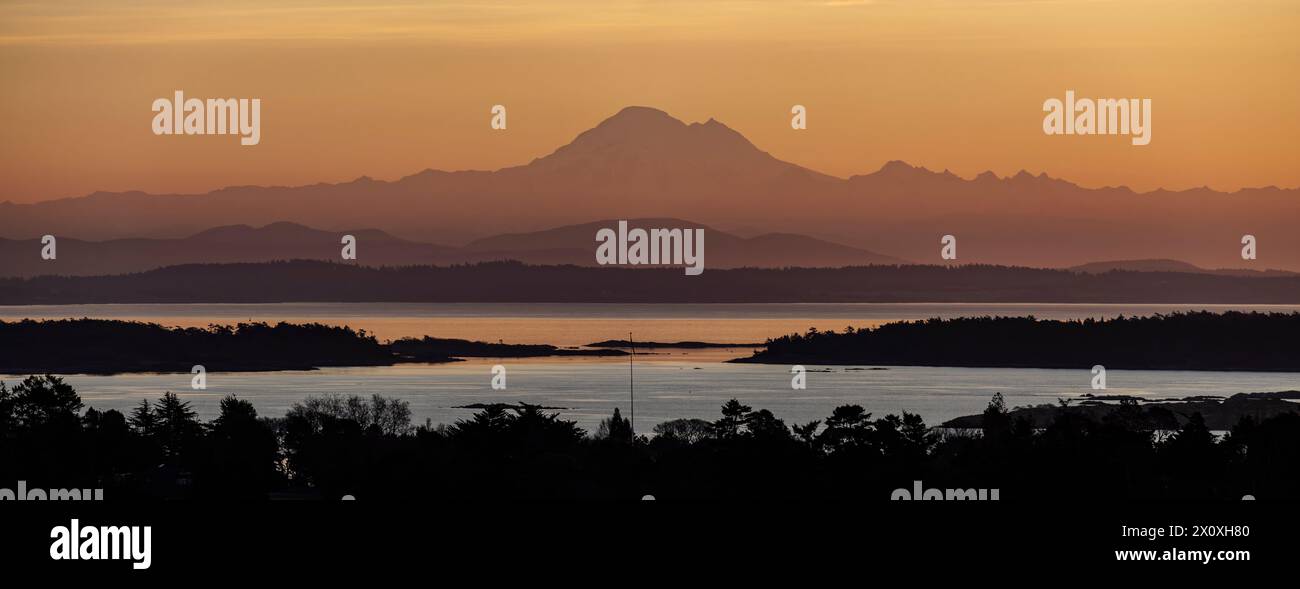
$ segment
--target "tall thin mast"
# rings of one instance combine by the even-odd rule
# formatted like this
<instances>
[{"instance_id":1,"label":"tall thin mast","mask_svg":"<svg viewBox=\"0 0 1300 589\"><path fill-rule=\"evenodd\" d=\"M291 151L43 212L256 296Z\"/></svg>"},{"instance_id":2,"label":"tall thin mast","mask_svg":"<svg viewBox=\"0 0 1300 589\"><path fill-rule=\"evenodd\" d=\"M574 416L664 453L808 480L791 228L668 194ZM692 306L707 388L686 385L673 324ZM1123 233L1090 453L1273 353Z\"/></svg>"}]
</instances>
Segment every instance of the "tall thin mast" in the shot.
<instances>
[{"instance_id":1,"label":"tall thin mast","mask_svg":"<svg viewBox=\"0 0 1300 589\"><path fill-rule=\"evenodd\" d=\"M635 441L635 402L633 372L633 362L635 350L632 338L632 332L629 332L629 337L628 339L630 352L629 357L629 383L630 405L630 417L629 424L633 441Z\"/></svg>"}]
</instances>

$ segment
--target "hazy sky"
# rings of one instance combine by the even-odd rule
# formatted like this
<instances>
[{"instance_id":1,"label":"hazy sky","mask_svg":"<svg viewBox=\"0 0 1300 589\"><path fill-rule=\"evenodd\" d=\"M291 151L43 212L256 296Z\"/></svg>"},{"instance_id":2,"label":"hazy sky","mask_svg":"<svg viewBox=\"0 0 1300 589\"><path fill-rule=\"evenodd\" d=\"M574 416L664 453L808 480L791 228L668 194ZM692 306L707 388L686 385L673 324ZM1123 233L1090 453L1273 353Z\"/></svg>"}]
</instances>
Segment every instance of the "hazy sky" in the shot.
<instances>
[{"instance_id":1,"label":"hazy sky","mask_svg":"<svg viewBox=\"0 0 1300 589\"><path fill-rule=\"evenodd\" d=\"M494 169L542 156L626 105L652 105L688 122L717 118L779 158L839 176L872 172L892 158L970 177L987 169L1006 176L1025 168L1093 186L1125 184L1139 189L1300 185L1300 2L1293 0L909 0L744 0L405 2L361 6L339 1L226 0L218 2L106 1L0 2L0 200L32 201L112 189L191 193L228 185L329 183L365 175L390 180L425 169ZM1127 138L1044 136L1042 102L1069 89L1084 97L1153 99L1152 144L1133 147ZM152 101L180 89L195 98L261 98L262 144L245 148L234 136L154 136L150 129ZM509 107L508 131L491 131L489 108L498 102ZM809 129L795 132L788 124L793 103L807 106Z\"/></svg>"}]
</instances>

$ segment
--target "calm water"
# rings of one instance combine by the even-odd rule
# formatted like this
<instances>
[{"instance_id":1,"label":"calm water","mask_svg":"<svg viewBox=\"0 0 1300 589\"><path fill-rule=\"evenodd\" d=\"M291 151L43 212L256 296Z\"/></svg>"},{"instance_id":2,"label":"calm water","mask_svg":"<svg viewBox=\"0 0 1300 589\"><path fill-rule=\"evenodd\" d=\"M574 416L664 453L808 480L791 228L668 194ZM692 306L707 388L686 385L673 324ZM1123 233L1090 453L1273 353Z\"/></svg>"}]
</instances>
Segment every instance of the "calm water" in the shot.
<instances>
[{"instance_id":1,"label":"calm water","mask_svg":"<svg viewBox=\"0 0 1300 589\"><path fill-rule=\"evenodd\" d=\"M216 416L218 399L229 393L253 401L263 415L278 416L306 395L328 393L377 393L409 400L416 422L451 423L474 412L455 406L485 402L525 402L563 408L560 413L591 431L618 406L626 414L628 407L628 364L623 360L501 361L507 368L508 390L495 392L490 386L492 360L448 364L334 369L300 372L244 373L208 373L208 390L191 391L189 374L74 375L67 377L90 407L125 410L170 390L187 399L205 420ZM1040 404L1089 392L1091 374L1087 369L1069 370L908 367L858 371L829 366L830 372L808 372L806 390L791 390L789 367L776 365L742 365L678 359L635 364L637 430L646 432L655 424L678 416L716 419L719 406L732 396L755 408L767 408L791 424L824 418L837 405L856 402L877 415L905 410L922 415L930 424L981 411L995 392L1003 392L1009 405ZM1300 389L1300 374L1143 371L1108 371L1108 393L1141 395L1151 398Z\"/></svg>"},{"instance_id":2,"label":"calm water","mask_svg":"<svg viewBox=\"0 0 1300 589\"><path fill-rule=\"evenodd\" d=\"M383 339L424 335L511 342L574 345L626 337L631 330L638 340L752 342L814 326L823 329L873 325L892 320L975 315L1033 315L1043 318L1111 317L1195 309L1295 311L1297 306L836 304L642 305L534 304L278 304L270 305L103 305L0 307L0 319L85 317L134 319L184 326L244 320L313 321L364 328ZM748 348L693 351L673 350L637 358L635 369L637 431L648 431L654 424L677 417L716 418L718 407L732 396L753 407L769 409L790 424L824 418L837 405L856 402L877 415L904 410L921 414L929 424L981 411L995 392L1003 392L1010 406L1044 403L1091 392L1089 366L1074 370L899 367L882 370L852 370L859 367L810 367L808 378L807 390L791 390L789 366L722 364L722 360L749 354ZM625 359L573 359L478 360L451 364L329 369L313 371L254 373L209 372L207 391L191 391L189 374L68 375L89 407L125 409L170 390L190 401L204 420L216 416L218 399L229 393L252 401L264 415L279 416L293 403L311 394L381 394L409 400L416 422L451 423L474 412L455 406L477 403L522 401L560 408L562 415L591 430L616 407L628 411L628 365ZM1300 374L1145 371L1109 371L1107 392L1159 398L1300 389ZM508 390L492 391L490 367L499 362L508 368Z\"/></svg>"},{"instance_id":3,"label":"calm water","mask_svg":"<svg viewBox=\"0 0 1300 589\"><path fill-rule=\"evenodd\" d=\"M363 328L383 339L428 335L451 338L574 346L610 339L625 339L630 330L641 341L672 341L689 340L736 343L762 342L769 337L805 331L810 327L841 330L846 326L869 327L891 321L941 317L996 315L1018 316L1031 315L1046 319L1099 318L1167 313L1182 310L1227 310L1300 311L1300 305L1118 305L1069 304L877 304L577 304L555 303L522 304L322 303L271 304L90 305L0 306L0 320L91 317L146 321L184 327L252 320L326 323Z\"/></svg>"}]
</instances>

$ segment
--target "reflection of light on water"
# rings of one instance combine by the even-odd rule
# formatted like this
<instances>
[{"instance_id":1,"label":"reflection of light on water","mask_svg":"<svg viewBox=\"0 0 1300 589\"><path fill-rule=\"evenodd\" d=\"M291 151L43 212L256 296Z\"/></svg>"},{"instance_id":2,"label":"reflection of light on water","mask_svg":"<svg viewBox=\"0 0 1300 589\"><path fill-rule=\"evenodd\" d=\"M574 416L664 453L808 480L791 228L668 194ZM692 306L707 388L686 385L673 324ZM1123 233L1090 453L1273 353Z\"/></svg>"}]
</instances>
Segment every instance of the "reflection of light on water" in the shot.
<instances>
[{"instance_id":1,"label":"reflection of light on water","mask_svg":"<svg viewBox=\"0 0 1300 589\"><path fill-rule=\"evenodd\" d=\"M664 361L638 366L637 423L646 432L657 423L675 418L717 419L719 406L734 396L751 407L769 409L790 426L824 418L839 404L860 404L877 417L906 410L921 415L931 426L958 416L981 413L994 392L1002 392L1009 407L1057 403L1057 398L1077 398L1084 393L1140 396L1151 399L1300 389L1300 375L1283 373L1150 371L1110 370L1110 382L1125 384L1102 391L1090 390L1088 370L904 367L875 371L857 371L835 366L831 372L808 373L808 390L791 391L787 366ZM454 408L475 403L519 402L567 408L559 412L591 432L617 406L626 410L626 362L575 358L560 363L547 359L506 360L510 373L509 390L495 391L490 388L490 363L471 362L253 373L208 372L208 390L192 391L188 374L129 374L110 376L71 375L65 378L77 389L88 407L129 411L143 399L154 400L167 390L179 394L206 420L217 416L220 398L230 393L253 402L262 416L277 417L305 396L324 394L380 394L410 401L414 423L451 423L470 416L475 410ZM22 376L0 376L12 385Z\"/></svg>"},{"instance_id":2,"label":"reflection of light on water","mask_svg":"<svg viewBox=\"0 0 1300 589\"><path fill-rule=\"evenodd\" d=\"M812 326L822 331L843 330L846 326L867 327L890 321L989 315L1017 316L1032 315L1041 319L1069 319L1148 315L1183 310L1300 311L1300 305L1168 305L884 303L675 304L457 303L281 303L271 304L144 304L0 306L0 320L86 317L148 321L171 326L194 327L251 320L273 322L315 322L364 329L382 339L429 336L512 343L545 343L561 346L579 346L598 341L624 338L630 328L643 341L677 341L688 340L733 343L759 343L771 337L804 332Z\"/></svg>"},{"instance_id":3,"label":"reflection of light on water","mask_svg":"<svg viewBox=\"0 0 1300 589\"><path fill-rule=\"evenodd\" d=\"M888 321L977 315L1034 316L1045 319L1147 315L1182 310L1300 311L1300 305L802 304L631 305L619 304L488 304L293 303L265 304L0 306L0 319L90 317L151 321L181 327L254 320L327 323L362 328L382 339L424 335L508 343L545 343L565 347L625 338L630 328L641 341L757 342L814 327L822 331L874 325ZM899 367L880 370L809 366L807 391L791 391L788 366L722 363L752 353L746 348L662 349L637 356L637 429L642 432L667 419L689 417L716 420L719 406L732 396L755 408L766 408L791 425L825 418L836 405L859 404L877 416L905 410L919 414L930 424L982 411L995 391L1003 393L1009 406L1037 405L1091 393L1160 399L1300 389L1300 375L1280 373L1167 372L1110 370L1107 391L1091 391L1089 370ZM505 401L567 407L563 414L591 432L616 406L627 410L626 357L472 358L462 362L257 373L224 373L210 366L206 391L192 391L189 373L67 377L90 407L127 411L170 390L190 402L204 420L216 417L220 397L232 393L253 402L262 416L277 417L308 394L380 394L410 401L414 423L450 423L474 413L458 405ZM509 390L490 389L490 366L499 363L510 368ZM22 376L0 376L12 385Z\"/></svg>"}]
</instances>

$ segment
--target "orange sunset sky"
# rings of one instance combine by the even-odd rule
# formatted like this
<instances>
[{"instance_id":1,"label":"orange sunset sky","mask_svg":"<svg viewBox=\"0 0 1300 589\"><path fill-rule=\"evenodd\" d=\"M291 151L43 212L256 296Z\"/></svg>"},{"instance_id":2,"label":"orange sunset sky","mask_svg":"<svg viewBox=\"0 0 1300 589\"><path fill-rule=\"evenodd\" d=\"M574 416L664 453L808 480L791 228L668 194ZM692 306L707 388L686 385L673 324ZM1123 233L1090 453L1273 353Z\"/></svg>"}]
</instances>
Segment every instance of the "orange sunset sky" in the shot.
<instances>
[{"instance_id":1,"label":"orange sunset sky","mask_svg":"<svg viewBox=\"0 0 1300 589\"><path fill-rule=\"evenodd\" d=\"M335 183L363 175L391 180L424 169L495 169L540 157L627 105L654 106L688 122L717 118L777 157L837 176L872 172L892 158L969 177L987 169L1006 176L1023 168L1094 186L1126 184L1137 189L1300 185L1300 3L1295 0L812 0L605 0L357 3L327 0L186 2L80 0L37 2L0 0L0 200L27 202L104 191L199 192L227 185ZM1042 134L1042 102L1071 88L1082 97L1153 99L1152 143L1138 148L1123 137L1053 137ZM235 137L154 136L150 103L179 89L196 98L262 98L262 144L244 148ZM491 131L489 108L498 102L509 107L509 130ZM791 131L789 110L796 103L809 108L808 130Z\"/></svg>"}]
</instances>

